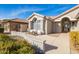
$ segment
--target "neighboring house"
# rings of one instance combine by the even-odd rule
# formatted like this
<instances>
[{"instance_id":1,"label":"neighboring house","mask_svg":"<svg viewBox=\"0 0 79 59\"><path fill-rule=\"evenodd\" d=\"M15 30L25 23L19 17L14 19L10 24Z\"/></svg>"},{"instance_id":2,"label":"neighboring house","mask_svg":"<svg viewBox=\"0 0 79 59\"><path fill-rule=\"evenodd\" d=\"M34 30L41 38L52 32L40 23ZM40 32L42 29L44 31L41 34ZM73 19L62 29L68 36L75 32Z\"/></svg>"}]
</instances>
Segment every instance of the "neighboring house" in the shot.
<instances>
[{"instance_id":1,"label":"neighboring house","mask_svg":"<svg viewBox=\"0 0 79 59\"><path fill-rule=\"evenodd\" d=\"M12 31L17 31L22 32L27 31L28 25L27 21L18 19L16 18L17 19L7 20L3 20L2 22L4 29L5 34L6 33L10 33Z\"/></svg>"},{"instance_id":2,"label":"neighboring house","mask_svg":"<svg viewBox=\"0 0 79 59\"><path fill-rule=\"evenodd\" d=\"M4 21L0 20L0 27L3 27L3 23L2 22Z\"/></svg>"},{"instance_id":3,"label":"neighboring house","mask_svg":"<svg viewBox=\"0 0 79 59\"><path fill-rule=\"evenodd\" d=\"M61 14L57 16L45 16L35 13L34 13L29 17L27 19L29 23L28 26L28 30L30 31L34 31L38 33L38 31L39 31L44 34L54 33L67 32L74 30L78 30L79 28L79 5L78 5L74 7L69 10L68 10ZM60 11L61 11L61 10L60 9Z\"/></svg>"}]
</instances>

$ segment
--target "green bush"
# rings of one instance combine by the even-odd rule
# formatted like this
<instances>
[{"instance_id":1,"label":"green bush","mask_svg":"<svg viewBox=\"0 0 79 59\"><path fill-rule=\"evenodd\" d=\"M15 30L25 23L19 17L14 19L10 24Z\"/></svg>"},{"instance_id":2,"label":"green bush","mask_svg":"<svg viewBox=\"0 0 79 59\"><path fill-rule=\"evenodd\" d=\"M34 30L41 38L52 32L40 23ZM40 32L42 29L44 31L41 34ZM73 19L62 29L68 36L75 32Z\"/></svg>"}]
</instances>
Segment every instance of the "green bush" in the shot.
<instances>
[{"instance_id":1,"label":"green bush","mask_svg":"<svg viewBox=\"0 0 79 59\"><path fill-rule=\"evenodd\" d=\"M0 44L0 54L31 54L35 53L35 51L31 44L30 44L26 41L23 39L16 39L14 40L12 39L8 36L4 34L0 34L0 41L1 39Z\"/></svg>"}]
</instances>

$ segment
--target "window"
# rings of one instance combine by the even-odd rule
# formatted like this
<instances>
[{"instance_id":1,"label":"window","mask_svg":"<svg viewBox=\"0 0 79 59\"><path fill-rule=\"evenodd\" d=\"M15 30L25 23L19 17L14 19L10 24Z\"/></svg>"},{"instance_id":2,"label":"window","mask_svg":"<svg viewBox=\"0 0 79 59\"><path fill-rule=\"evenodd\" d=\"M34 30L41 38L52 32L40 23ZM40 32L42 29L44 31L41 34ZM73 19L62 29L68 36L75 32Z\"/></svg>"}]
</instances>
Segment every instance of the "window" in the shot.
<instances>
[{"instance_id":1,"label":"window","mask_svg":"<svg viewBox=\"0 0 79 59\"><path fill-rule=\"evenodd\" d=\"M72 22L72 27L76 27L77 26L77 22Z\"/></svg>"},{"instance_id":2,"label":"window","mask_svg":"<svg viewBox=\"0 0 79 59\"><path fill-rule=\"evenodd\" d=\"M41 26L40 24L41 20L37 20L37 18L34 18L31 24L32 25L32 29L39 30Z\"/></svg>"},{"instance_id":3,"label":"window","mask_svg":"<svg viewBox=\"0 0 79 59\"><path fill-rule=\"evenodd\" d=\"M16 24L16 28L20 28L20 24Z\"/></svg>"},{"instance_id":4,"label":"window","mask_svg":"<svg viewBox=\"0 0 79 59\"><path fill-rule=\"evenodd\" d=\"M16 25L12 27L12 30L15 31L19 31L20 29L20 24L14 24Z\"/></svg>"},{"instance_id":5,"label":"window","mask_svg":"<svg viewBox=\"0 0 79 59\"><path fill-rule=\"evenodd\" d=\"M74 26L75 22L72 22L72 26Z\"/></svg>"},{"instance_id":6,"label":"window","mask_svg":"<svg viewBox=\"0 0 79 59\"><path fill-rule=\"evenodd\" d=\"M40 24L41 20L37 20L37 30L40 30L41 25Z\"/></svg>"},{"instance_id":7,"label":"window","mask_svg":"<svg viewBox=\"0 0 79 59\"><path fill-rule=\"evenodd\" d=\"M38 23L40 23L40 20L37 20Z\"/></svg>"},{"instance_id":8,"label":"window","mask_svg":"<svg viewBox=\"0 0 79 59\"><path fill-rule=\"evenodd\" d=\"M31 22L35 22L37 19L38 18L33 18L33 21Z\"/></svg>"},{"instance_id":9,"label":"window","mask_svg":"<svg viewBox=\"0 0 79 59\"><path fill-rule=\"evenodd\" d=\"M34 18L32 22L31 21L31 25L32 29L36 29L36 24L37 18Z\"/></svg>"}]
</instances>

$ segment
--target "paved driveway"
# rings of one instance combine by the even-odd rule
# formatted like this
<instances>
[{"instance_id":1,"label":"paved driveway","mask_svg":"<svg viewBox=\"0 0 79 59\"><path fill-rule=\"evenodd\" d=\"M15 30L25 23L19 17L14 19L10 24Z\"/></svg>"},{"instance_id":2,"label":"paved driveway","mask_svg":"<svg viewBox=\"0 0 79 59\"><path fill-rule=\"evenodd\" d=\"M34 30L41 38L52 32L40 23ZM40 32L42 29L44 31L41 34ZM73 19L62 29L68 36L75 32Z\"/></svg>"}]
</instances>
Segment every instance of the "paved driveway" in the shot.
<instances>
[{"instance_id":1,"label":"paved driveway","mask_svg":"<svg viewBox=\"0 0 79 59\"><path fill-rule=\"evenodd\" d=\"M53 34L47 35L43 35L37 36L41 39L42 39L46 40L45 49L45 53L48 54L69 54L70 52L69 38L69 33L60 33L58 34Z\"/></svg>"}]
</instances>

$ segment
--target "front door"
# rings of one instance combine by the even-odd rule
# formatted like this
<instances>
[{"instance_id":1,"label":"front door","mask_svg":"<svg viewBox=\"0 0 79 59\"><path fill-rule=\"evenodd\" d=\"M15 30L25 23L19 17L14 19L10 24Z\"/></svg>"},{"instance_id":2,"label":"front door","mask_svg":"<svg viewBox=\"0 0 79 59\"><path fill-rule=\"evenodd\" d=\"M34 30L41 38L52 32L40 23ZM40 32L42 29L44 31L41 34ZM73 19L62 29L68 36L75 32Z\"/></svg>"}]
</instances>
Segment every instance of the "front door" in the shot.
<instances>
[{"instance_id":1,"label":"front door","mask_svg":"<svg viewBox=\"0 0 79 59\"><path fill-rule=\"evenodd\" d=\"M63 30L63 32L69 32L70 30L69 25L70 27L69 23L64 23Z\"/></svg>"},{"instance_id":2,"label":"front door","mask_svg":"<svg viewBox=\"0 0 79 59\"><path fill-rule=\"evenodd\" d=\"M64 18L63 20L62 18L62 32L69 32L70 30L70 22L68 18Z\"/></svg>"}]
</instances>

